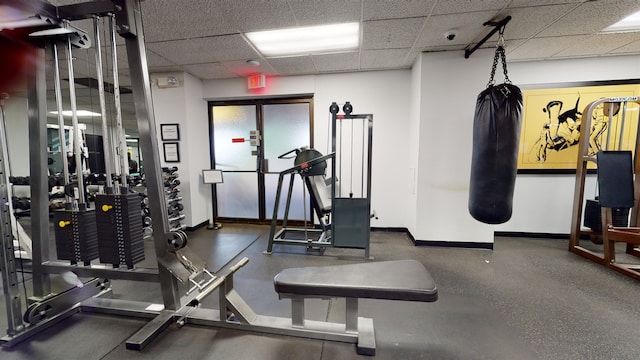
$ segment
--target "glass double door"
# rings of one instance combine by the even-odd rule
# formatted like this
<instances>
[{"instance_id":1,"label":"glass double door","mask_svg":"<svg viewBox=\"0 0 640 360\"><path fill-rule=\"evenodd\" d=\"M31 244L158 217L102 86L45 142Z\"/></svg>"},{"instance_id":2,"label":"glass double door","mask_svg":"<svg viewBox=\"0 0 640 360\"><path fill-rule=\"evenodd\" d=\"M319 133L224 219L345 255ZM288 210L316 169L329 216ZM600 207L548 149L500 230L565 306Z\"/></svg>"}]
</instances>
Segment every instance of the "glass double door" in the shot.
<instances>
[{"instance_id":1,"label":"glass double door","mask_svg":"<svg viewBox=\"0 0 640 360\"><path fill-rule=\"evenodd\" d=\"M211 132L211 148L215 169L222 170L224 183L216 185L215 205L217 217L223 219L239 219L263 222L271 220L278 183L279 173L293 166L293 158L279 159L280 155L304 146L312 147L312 112L313 104L311 98L269 100L217 102L210 102ZM289 219L295 220L310 219L309 200L301 181L298 177L294 182ZM279 218L282 218L290 176L286 176L283 186ZM251 144L250 133L256 129L262 134L258 144Z\"/></svg>"}]
</instances>

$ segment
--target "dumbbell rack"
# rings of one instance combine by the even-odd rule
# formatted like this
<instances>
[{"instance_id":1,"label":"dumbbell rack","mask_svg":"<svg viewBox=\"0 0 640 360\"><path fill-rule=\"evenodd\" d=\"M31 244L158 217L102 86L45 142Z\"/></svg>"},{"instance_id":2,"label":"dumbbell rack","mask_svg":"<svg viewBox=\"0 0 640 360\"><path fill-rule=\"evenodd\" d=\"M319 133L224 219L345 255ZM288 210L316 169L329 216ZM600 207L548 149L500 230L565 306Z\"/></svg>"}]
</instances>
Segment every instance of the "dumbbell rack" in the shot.
<instances>
[{"instance_id":1,"label":"dumbbell rack","mask_svg":"<svg viewBox=\"0 0 640 360\"><path fill-rule=\"evenodd\" d=\"M175 167L162 167L162 177L165 190L165 199L167 204L168 218L170 231L183 230L187 226L181 222L186 216L182 213L184 207L178 186L180 185L178 170L178 168L174 166Z\"/></svg>"}]
</instances>

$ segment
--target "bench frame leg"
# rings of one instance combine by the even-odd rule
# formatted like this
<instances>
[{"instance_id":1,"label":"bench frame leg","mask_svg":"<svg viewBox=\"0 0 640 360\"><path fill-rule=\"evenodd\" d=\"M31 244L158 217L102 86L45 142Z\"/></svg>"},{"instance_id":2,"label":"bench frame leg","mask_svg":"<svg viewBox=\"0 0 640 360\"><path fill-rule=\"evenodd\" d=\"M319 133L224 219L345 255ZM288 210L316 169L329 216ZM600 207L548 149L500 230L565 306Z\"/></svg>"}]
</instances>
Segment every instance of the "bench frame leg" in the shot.
<instances>
[{"instance_id":1,"label":"bench frame leg","mask_svg":"<svg viewBox=\"0 0 640 360\"><path fill-rule=\"evenodd\" d=\"M346 298L346 313L345 317L346 327L346 331L349 332L358 333L359 328L358 327L358 298Z\"/></svg>"},{"instance_id":2,"label":"bench frame leg","mask_svg":"<svg viewBox=\"0 0 640 360\"><path fill-rule=\"evenodd\" d=\"M304 317L305 313L304 300L303 298L292 298L291 300L292 312L291 310L292 320L292 326L298 328L304 328Z\"/></svg>"}]
</instances>

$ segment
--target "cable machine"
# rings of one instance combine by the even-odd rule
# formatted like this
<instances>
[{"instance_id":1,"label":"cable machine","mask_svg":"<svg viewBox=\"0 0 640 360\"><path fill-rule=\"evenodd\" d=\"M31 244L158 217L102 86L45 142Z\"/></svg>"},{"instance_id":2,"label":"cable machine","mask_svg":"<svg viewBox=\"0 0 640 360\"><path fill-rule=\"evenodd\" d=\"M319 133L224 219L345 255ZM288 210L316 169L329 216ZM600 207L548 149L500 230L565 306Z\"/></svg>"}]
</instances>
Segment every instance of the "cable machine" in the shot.
<instances>
[{"instance_id":1,"label":"cable machine","mask_svg":"<svg viewBox=\"0 0 640 360\"><path fill-rule=\"evenodd\" d=\"M331 123L331 152L324 156L315 149L295 149L280 156L281 159L295 151L296 155L293 167L280 173L268 246L265 254L272 254L273 244L301 245L310 250L318 249L322 251L329 247L363 249L365 253L365 258L370 258L370 219L375 215L371 215L371 174L372 152L372 130L373 114L352 115L353 108L349 101L343 105L343 114L338 114L340 108L335 102L330 105ZM313 208L320 223L320 229L310 229L306 226L302 229L287 227L287 218L295 174L300 175L308 190ZM276 232L278 212L284 177L290 175L290 179L282 228ZM305 238L287 237L287 233L303 233ZM331 162L328 174L326 162ZM310 239L309 234L320 234Z\"/></svg>"},{"instance_id":2,"label":"cable machine","mask_svg":"<svg viewBox=\"0 0 640 360\"><path fill-rule=\"evenodd\" d=\"M164 309L177 310L197 296L215 278L204 268L204 264L186 245L187 238L183 232L169 230L161 173L146 57L142 34L142 21L139 0L114 0L89 2L58 7L39 1L15 2L16 14L27 17L12 22L12 29L3 29L3 35L33 45L34 62L27 81L33 255L33 296L25 300L20 294L11 231L10 221L1 222L2 242L1 248L3 285L7 305L8 331L2 342L9 347L80 310L80 302L98 295L110 294L110 280L117 279L160 282ZM97 209L91 208L85 196L75 97L75 86L72 53L74 48L90 48L91 42L87 33L70 25L71 21L94 18L96 64L102 114L105 113L101 58L97 18L109 18L115 102L119 135L121 187L116 188L111 181L111 162L107 150L107 193L98 196ZM47 155L47 125L45 51L51 48L56 68L54 78L57 107L61 115L60 79L58 67L58 47L65 47L69 77L72 118L74 130L73 147L76 163L77 201L72 192L67 192L69 204L65 210L54 213L58 260L52 259L49 247L49 225ZM117 58L115 47L116 32L125 39L142 152L146 161L145 178L150 214L154 224L152 235L159 268L134 268L133 264L139 261L142 248L141 225L129 223L130 219L141 219L139 195L129 193L126 187L127 161L119 104ZM0 195L3 199L1 215L7 214L11 204L8 188L9 174L5 131L0 134L1 154ZM89 280L83 285L55 294L51 292L51 275L69 271ZM99 252L103 254L105 249L99 248L100 221L96 221L96 211L107 217L106 238L113 243L106 244L108 257L100 256L100 262L112 265L96 264ZM69 186L72 175L67 173L66 163L63 167L65 185ZM65 145L63 119L59 116L61 143ZM178 287L188 283L192 290L184 295ZM106 306L94 306L94 311L109 311ZM107 139L103 115L103 141ZM127 268L117 268L121 263Z\"/></svg>"},{"instance_id":3,"label":"cable machine","mask_svg":"<svg viewBox=\"0 0 640 360\"><path fill-rule=\"evenodd\" d=\"M584 110L580 127L580 141L578 145L578 155L569 247L569 251L640 280L640 260L633 261L629 264L623 264L615 259L615 242L626 242L626 254L635 257L640 257L640 211L640 167L640 137L638 137L640 129L639 101L638 97L612 97L599 99L590 103ZM585 201L585 184L588 170L593 168L594 162L597 166L597 174L598 198ZM592 241L585 241L586 236Z\"/></svg>"}]
</instances>

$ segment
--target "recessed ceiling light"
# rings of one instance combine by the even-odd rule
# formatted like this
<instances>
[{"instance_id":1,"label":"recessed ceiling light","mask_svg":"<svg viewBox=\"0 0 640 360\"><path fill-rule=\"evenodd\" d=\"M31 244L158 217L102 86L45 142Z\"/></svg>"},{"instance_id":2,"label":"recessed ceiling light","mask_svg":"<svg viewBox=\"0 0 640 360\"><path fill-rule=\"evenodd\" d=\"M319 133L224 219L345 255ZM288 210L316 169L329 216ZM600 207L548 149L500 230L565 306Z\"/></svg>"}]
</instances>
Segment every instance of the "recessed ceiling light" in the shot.
<instances>
[{"instance_id":1,"label":"recessed ceiling light","mask_svg":"<svg viewBox=\"0 0 640 360\"><path fill-rule=\"evenodd\" d=\"M75 114L79 117L86 117L101 116L101 114L99 113L94 112L86 110L77 110ZM72 116L72 111L70 110L63 110L62 113L63 116L68 116L68 117ZM58 111L50 111L49 114L56 115L58 114Z\"/></svg>"},{"instance_id":2,"label":"recessed ceiling light","mask_svg":"<svg viewBox=\"0 0 640 360\"><path fill-rule=\"evenodd\" d=\"M602 32L606 33L617 32L633 32L640 31L640 11L637 12L626 17L614 24L602 30Z\"/></svg>"},{"instance_id":3,"label":"recessed ceiling light","mask_svg":"<svg viewBox=\"0 0 640 360\"><path fill-rule=\"evenodd\" d=\"M283 29L255 32L246 33L247 37L260 52L265 56L269 57L332 53L352 51L358 49L359 39L359 23L346 23L342 24L337 24Z\"/></svg>"}]
</instances>

